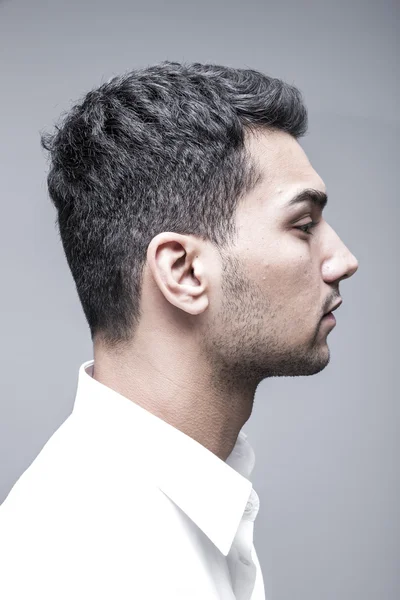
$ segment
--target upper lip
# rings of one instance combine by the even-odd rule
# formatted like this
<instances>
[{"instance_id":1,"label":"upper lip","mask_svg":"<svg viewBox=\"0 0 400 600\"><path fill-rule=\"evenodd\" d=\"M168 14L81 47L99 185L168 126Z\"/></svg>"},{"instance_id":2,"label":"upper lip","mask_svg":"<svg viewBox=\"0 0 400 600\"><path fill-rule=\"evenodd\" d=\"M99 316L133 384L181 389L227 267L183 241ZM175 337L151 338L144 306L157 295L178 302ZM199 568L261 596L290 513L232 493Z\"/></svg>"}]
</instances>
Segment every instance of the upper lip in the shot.
<instances>
[{"instance_id":1,"label":"upper lip","mask_svg":"<svg viewBox=\"0 0 400 600\"><path fill-rule=\"evenodd\" d=\"M325 314L329 314L327 313L332 312L338 308L342 303L342 299L340 299L332 308L328 310Z\"/></svg>"}]
</instances>

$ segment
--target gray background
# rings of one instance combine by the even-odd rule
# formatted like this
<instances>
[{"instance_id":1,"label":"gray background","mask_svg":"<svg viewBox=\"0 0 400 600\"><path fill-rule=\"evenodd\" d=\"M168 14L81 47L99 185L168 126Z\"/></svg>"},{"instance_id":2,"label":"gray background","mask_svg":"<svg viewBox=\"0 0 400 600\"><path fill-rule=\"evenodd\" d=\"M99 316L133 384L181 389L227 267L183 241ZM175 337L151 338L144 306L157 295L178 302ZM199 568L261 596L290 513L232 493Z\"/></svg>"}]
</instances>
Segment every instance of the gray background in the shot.
<instances>
[{"instance_id":1,"label":"gray background","mask_svg":"<svg viewBox=\"0 0 400 600\"><path fill-rule=\"evenodd\" d=\"M395 385L395 356L399 340L398 275L400 217L397 178L399 151L399 3L394 1L336 0L331 2L208 0L193 2L66 0L7 0L0 4L1 106L0 139L2 318L0 421L0 503L55 430L73 410L79 365L92 357L91 339L55 226L55 212L46 193L46 158L39 145L39 131L48 127L83 94L119 72L166 59L207 62L254 68L292 83L302 90L310 113L309 135L300 142L328 187L329 201L325 216L359 261L359 271L339 288L344 301L328 339L332 360L326 369L314 377L278 378L262 381L257 391L252 417L243 428L257 452L253 483L262 503L255 527L255 544L262 567L267 600L396 600L400 597L399 530L399 395Z\"/></svg>"}]
</instances>

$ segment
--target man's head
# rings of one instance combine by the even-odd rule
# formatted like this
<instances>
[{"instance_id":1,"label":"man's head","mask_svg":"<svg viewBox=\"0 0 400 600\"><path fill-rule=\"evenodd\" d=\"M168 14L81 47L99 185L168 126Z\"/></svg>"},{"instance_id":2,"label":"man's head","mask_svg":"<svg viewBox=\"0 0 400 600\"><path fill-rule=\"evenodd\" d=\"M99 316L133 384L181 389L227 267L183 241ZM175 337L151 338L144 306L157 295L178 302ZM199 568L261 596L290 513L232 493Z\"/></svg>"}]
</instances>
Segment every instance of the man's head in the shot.
<instances>
[{"instance_id":1,"label":"man's head","mask_svg":"<svg viewBox=\"0 0 400 600\"><path fill-rule=\"evenodd\" d=\"M326 189L297 141L307 131L307 113L297 88L255 71L200 64L184 65L167 61L117 77L88 93L81 103L73 108L54 137L43 135L42 145L51 152L52 164L48 179L50 196L58 210L58 221L63 246L91 332L93 343L111 352L122 353L156 332L160 340L181 339L196 343L199 353L216 368L212 372L251 381L279 375L309 375L319 372L330 360L325 338L332 327L320 320L339 297L339 280L351 276L358 268L357 261L325 220L320 206L307 202L288 205L292 197L306 189L315 189L321 198ZM318 223L310 233L298 230L313 221Z\"/></svg>"}]
</instances>

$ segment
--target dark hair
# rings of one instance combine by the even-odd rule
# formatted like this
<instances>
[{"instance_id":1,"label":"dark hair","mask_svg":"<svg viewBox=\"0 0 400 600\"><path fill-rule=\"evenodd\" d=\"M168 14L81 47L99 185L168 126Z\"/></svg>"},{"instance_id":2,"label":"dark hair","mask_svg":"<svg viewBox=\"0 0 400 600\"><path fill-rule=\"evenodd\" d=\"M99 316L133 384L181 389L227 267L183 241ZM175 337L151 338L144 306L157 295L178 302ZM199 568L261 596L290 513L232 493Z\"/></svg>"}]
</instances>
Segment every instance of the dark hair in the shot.
<instances>
[{"instance_id":1,"label":"dark hair","mask_svg":"<svg viewBox=\"0 0 400 600\"><path fill-rule=\"evenodd\" d=\"M51 164L47 180L50 197L58 212L57 221L64 250L90 330L92 341L99 338L109 350L117 350L132 340L141 315L140 303L143 271L148 245L154 236L164 231L191 234L212 242L221 254L235 241L235 213L239 200L257 185L260 174L245 145L246 133L264 129L277 129L287 132L297 139L306 133L308 119L301 92L293 86L254 70L198 63L163 62L117 76L90 91L63 117L54 134L41 134L41 146L50 152Z\"/></svg>"}]
</instances>

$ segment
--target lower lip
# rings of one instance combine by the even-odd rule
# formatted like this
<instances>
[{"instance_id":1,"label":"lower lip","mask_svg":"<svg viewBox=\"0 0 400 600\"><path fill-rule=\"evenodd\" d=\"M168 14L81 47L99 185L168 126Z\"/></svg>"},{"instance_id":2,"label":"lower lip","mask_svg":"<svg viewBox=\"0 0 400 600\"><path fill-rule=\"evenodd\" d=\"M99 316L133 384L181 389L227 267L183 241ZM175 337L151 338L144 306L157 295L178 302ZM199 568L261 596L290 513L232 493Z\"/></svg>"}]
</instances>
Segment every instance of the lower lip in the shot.
<instances>
[{"instance_id":1,"label":"lower lip","mask_svg":"<svg viewBox=\"0 0 400 600\"><path fill-rule=\"evenodd\" d=\"M329 313L323 317L322 321L324 321L328 323L336 324L336 320L335 317L331 311L330 313Z\"/></svg>"}]
</instances>

